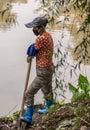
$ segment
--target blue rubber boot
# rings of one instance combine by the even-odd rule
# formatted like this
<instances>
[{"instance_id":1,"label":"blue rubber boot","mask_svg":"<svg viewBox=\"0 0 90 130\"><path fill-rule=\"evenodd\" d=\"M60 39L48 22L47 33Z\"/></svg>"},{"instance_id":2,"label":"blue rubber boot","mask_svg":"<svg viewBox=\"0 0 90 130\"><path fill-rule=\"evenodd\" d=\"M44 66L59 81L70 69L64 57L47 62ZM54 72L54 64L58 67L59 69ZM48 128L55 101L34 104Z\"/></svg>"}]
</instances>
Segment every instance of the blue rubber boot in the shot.
<instances>
[{"instance_id":1,"label":"blue rubber boot","mask_svg":"<svg viewBox=\"0 0 90 130\"><path fill-rule=\"evenodd\" d=\"M21 117L21 121L22 120L26 122L31 123L32 121L33 109L35 107L31 106L27 106L26 109L25 116Z\"/></svg>"},{"instance_id":2,"label":"blue rubber boot","mask_svg":"<svg viewBox=\"0 0 90 130\"><path fill-rule=\"evenodd\" d=\"M42 109L40 109L39 108L38 113L43 114L47 112L50 107L54 102L53 100L46 100L46 107Z\"/></svg>"}]
</instances>

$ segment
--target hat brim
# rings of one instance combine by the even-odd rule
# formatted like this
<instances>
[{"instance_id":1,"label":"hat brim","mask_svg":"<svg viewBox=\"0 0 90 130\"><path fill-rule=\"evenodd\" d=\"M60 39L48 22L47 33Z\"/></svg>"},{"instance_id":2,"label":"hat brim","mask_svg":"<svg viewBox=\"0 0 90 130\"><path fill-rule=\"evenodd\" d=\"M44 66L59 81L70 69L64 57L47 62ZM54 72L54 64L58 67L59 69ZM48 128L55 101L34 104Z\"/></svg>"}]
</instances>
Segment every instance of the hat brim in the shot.
<instances>
[{"instance_id":1,"label":"hat brim","mask_svg":"<svg viewBox=\"0 0 90 130\"><path fill-rule=\"evenodd\" d=\"M30 23L25 24L25 25L27 28L31 28L36 27L35 24L33 24L32 22Z\"/></svg>"}]
</instances>

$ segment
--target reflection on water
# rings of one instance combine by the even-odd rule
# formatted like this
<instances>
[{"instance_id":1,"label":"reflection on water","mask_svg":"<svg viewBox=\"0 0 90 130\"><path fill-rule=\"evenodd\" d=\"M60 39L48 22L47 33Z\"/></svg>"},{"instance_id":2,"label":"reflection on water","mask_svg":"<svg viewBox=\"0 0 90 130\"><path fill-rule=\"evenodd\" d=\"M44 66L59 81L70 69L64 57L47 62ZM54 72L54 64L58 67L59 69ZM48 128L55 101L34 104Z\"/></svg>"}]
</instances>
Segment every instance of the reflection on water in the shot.
<instances>
[{"instance_id":1,"label":"reflection on water","mask_svg":"<svg viewBox=\"0 0 90 130\"><path fill-rule=\"evenodd\" d=\"M0 30L0 115L4 115L6 114L16 106L17 106L16 109L20 108L22 96L24 86L25 82L27 68L26 57L26 51L28 46L32 43L33 43L36 37L33 34L32 30L25 27L25 23L26 23L32 20L36 15L37 14L33 14L33 10L36 6L36 3L34 3L34 0L29 0L28 4L21 4L15 3L12 9L13 12L17 13L17 19L18 23L16 27L12 26L12 28L4 31L2 30ZM35 75L35 58L33 61L33 68L31 72L31 75L30 82L32 81ZM38 102L42 99L38 100L38 97L37 98L37 102Z\"/></svg>"},{"instance_id":2,"label":"reflection on water","mask_svg":"<svg viewBox=\"0 0 90 130\"><path fill-rule=\"evenodd\" d=\"M12 8L14 3L20 3L18 4L23 3L25 3L23 4L27 3L27 0L11 0L13 1L9 0L0 0L0 29L3 28L1 29L6 29L12 27L14 23L15 25L17 21L17 14L14 12L12 12Z\"/></svg>"},{"instance_id":3,"label":"reflection on water","mask_svg":"<svg viewBox=\"0 0 90 130\"><path fill-rule=\"evenodd\" d=\"M27 23L37 16L39 14L33 14L33 9L36 8L37 4L36 2L35 4L35 0L25 0L12 0L12 4L10 0L1 0L0 5L0 11L5 11L3 12L3 16L1 12L0 13L0 27L6 29L4 28L12 27L11 29L4 31L1 30L0 33L0 115L10 114L9 113L9 111L13 109L14 111L20 108L23 90L25 82L26 74L27 71L26 54L27 47L32 43L33 43L36 37L33 34L32 30L30 29L25 28L24 24ZM68 46L66 45L71 43L70 37L71 39L71 37L67 30L64 31L63 45L67 47ZM52 35L54 40L54 43L57 45L59 37L61 40L61 31L57 31L55 32L51 32ZM35 59L33 59L32 69L31 72L30 80L29 82L31 83L35 76ZM87 73L88 77L90 77L90 74L88 73L90 69L89 66L87 66L85 67L83 64L81 69L83 74ZM36 103L40 103L42 100L42 95L40 91L39 92L35 97L35 101ZM7 22L7 20L9 17L9 20L14 18L19 24L14 27L13 24L13 20L11 20L11 23ZM69 71L67 71L64 76L64 78L68 81L66 82L71 81L70 77L68 76ZM65 96L68 98L70 98L70 94L67 93ZM73 78L75 82L77 78L73 75ZM72 62L70 58L69 57L69 62ZM82 68L85 68L85 72L83 72L84 69ZM7 11L4 10L9 10ZM15 109L13 108L16 107ZM20 2L20 6L19 4Z\"/></svg>"}]
</instances>

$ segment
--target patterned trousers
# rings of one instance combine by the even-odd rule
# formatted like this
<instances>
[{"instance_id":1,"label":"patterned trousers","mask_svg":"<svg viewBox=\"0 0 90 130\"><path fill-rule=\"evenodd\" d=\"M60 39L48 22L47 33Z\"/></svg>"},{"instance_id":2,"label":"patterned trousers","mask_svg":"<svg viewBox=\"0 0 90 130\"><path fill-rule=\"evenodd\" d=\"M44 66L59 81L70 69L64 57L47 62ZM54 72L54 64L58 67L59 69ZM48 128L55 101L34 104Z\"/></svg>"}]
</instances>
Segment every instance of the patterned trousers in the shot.
<instances>
[{"instance_id":1,"label":"patterned trousers","mask_svg":"<svg viewBox=\"0 0 90 130\"><path fill-rule=\"evenodd\" d=\"M52 68L53 66L52 65L48 67L40 67L36 66L36 76L32 83L31 84L26 91L25 96L25 104L26 106L30 106L34 105L34 96L38 91L40 88L43 94L44 94L44 98L48 100L53 100L52 84L52 77L53 73Z\"/></svg>"}]
</instances>

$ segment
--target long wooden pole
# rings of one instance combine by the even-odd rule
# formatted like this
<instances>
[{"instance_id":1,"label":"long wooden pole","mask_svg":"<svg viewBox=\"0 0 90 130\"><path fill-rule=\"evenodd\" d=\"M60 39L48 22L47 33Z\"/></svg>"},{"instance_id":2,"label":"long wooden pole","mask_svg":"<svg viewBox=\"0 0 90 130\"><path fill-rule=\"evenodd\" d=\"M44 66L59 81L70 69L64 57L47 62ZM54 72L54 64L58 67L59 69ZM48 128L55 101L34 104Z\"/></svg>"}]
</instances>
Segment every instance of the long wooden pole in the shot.
<instances>
[{"instance_id":1,"label":"long wooden pole","mask_svg":"<svg viewBox=\"0 0 90 130\"><path fill-rule=\"evenodd\" d=\"M23 116L24 108L24 103L25 93L27 89L28 85L29 79L31 68L32 58L31 58L29 63L28 64L27 74L26 77L24 90L22 100L21 108L20 113L20 117Z\"/></svg>"}]
</instances>

